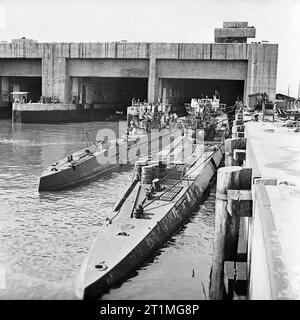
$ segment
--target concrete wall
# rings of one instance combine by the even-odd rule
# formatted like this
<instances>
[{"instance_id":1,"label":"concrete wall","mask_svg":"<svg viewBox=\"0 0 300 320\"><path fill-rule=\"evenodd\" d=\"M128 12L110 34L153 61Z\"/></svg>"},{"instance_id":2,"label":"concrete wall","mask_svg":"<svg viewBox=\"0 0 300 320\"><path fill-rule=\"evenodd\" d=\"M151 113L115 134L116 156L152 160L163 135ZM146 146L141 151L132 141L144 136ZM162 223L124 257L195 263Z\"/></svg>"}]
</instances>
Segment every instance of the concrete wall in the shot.
<instances>
[{"instance_id":1,"label":"concrete wall","mask_svg":"<svg viewBox=\"0 0 300 320\"><path fill-rule=\"evenodd\" d=\"M148 61L145 59L83 59L68 59L68 75L74 77L131 77L140 78L138 77L147 78L148 76Z\"/></svg>"},{"instance_id":2,"label":"concrete wall","mask_svg":"<svg viewBox=\"0 0 300 320\"><path fill-rule=\"evenodd\" d=\"M0 58L0 76L11 76L32 77L41 77L42 75L42 59L27 59L21 58L23 59L4 58Z\"/></svg>"},{"instance_id":3,"label":"concrete wall","mask_svg":"<svg viewBox=\"0 0 300 320\"><path fill-rule=\"evenodd\" d=\"M266 214L264 206L267 202L262 203L261 199L257 199L257 196L253 208L253 220L251 224L251 228L252 232L250 242L250 248L249 257L248 261L251 261L251 267L249 266L250 271L249 296L250 300L273 300L273 294L271 286L270 272L269 271L267 251L270 248L266 248L264 227L262 219L265 218L261 216ZM254 187L254 199L257 192L257 187Z\"/></svg>"},{"instance_id":4,"label":"concrete wall","mask_svg":"<svg viewBox=\"0 0 300 320\"><path fill-rule=\"evenodd\" d=\"M230 27L228 28L224 27L226 28L216 28L215 31L215 38L222 38L231 37L236 38L234 37L239 37L248 38L246 37L254 38L255 36L255 28L247 27L243 28L239 28L233 27L235 28Z\"/></svg>"},{"instance_id":5,"label":"concrete wall","mask_svg":"<svg viewBox=\"0 0 300 320\"><path fill-rule=\"evenodd\" d=\"M9 43L0 43L0 58L78 58L82 59L93 58L116 59L148 59L152 58L163 59L212 59L247 60L247 48L251 44L225 44L203 43L130 43L111 42L107 43L44 43L20 45ZM269 44L260 44L263 46L269 46Z\"/></svg>"},{"instance_id":6,"label":"concrete wall","mask_svg":"<svg viewBox=\"0 0 300 320\"><path fill-rule=\"evenodd\" d=\"M159 78L167 78L190 79L213 79L236 80L245 80L247 77L247 61L242 61L210 60L180 60L180 64L177 60L157 60L157 74Z\"/></svg>"},{"instance_id":7,"label":"concrete wall","mask_svg":"<svg viewBox=\"0 0 300 320\"><path fill-rule=\"evenodd\" d=\"M51 111L58 110L62 111L71 110L77 110L76 105L72 104L52 104L28 103L21 104L17 103L13 103L13 112L14 110L19 111Z\"/></svg>"},{"instance_id":8,"label":"concrete wall","mask_svg":"<svg viewBox=\"0 0 300 320\"><path fill-rule=\"evenodd\" d=\"M270 99L275 101L276 93L277 68L278 54L278 44L252 44L248 46L248 62L247 83L245 93L246 96L251 93L262 92L268 92Z\"/></svg>"},{"instance_id":9,"label":"concrete wall","mask_svg":"<svg viewBox=\"0 0 300 320\"><path fill-rule=\"evenodd\" d=\"M88 74L107 75L111 71L114 76L135 75L144 77L148 70L148 101L155 101L158 96L158 72L167 73L166 69L160 72L159 65L161 59L173 60L173 70L167 71L171 73L174 69L185 70L185 66L190 70L185 72L196 76L196 72L192 72L190 66L194 65L199 72L203 72L203 60L211 60L211 66L216 66L215 61L217 60L219 65L229 77L228 70L233 66L238 68L237 70L231 69L232 73L236 75L241 73L244 75L244 64L248 62L246 83L244 95L258 91L265 91L269 94L271 99L275 99L278 46L273 44L219 43L214 44L188 43L124 43L120 42L102 43L22 43L0 43L0 59L8 58L14 60L23 59L30 60L34 58L42 59L42 94L46 96L56 96L63 102L67 103L71 101L71 92L70 75ZM210 76L214 79L217 69L213 69ZM90 60L85 59L109 59L106 61ZM134 59L133 61L124 63L124 59ZM118 59L117 63L112 63L111 59ZM186 60L193 60L190 65ZM209 77L208 68L205 73ZM148 61L148 68L144 62ZM236 62L241 59L241 63ZM33 72L28 70L29 74Z\"/></svg>"},{"instance_id":10,"label":"concrete wall","mask_svg":"<svg viewBox=\"0 0 300 320\"><path fill-rule=\"evenodd\" d=\"M291 299L295 298L291 293L286 266L283 260L281 247L273 217L273 209L266 189L275 188L279 188L276 186L267 186L261 184L257 185L253 185L253 216L250 229L251 233L249 240L248 265L249 275L249 300L268 300Z\"/></svg>"},{"instance_id":11,"label":"concrete wall","mask_svg":"<svg viewBox=\"0 0 300 320\"><path fill-rule=\"evenodd\" d=\"M0 107L8 107L9 97L9 81L8 77L0 77L1 81L0 84L1 88L0 93L1 91L0 102Z\"/></svg>"},{"instance_id":12,"label":"concrete wall","mask_svg":"<svg viewBox=\"0 0 300 320\"><path fill-rule=\"evenodd\" d=\"M56 58L43 58L42 63L42 95L50 97L55 96L59 98L60 102L65 103L69 103L71 100L71 87L70 78L67 74L67 60L63 58Z\"/></svg>"},{"instance_id":13,"label":"concrete wall","mask_svg":"<svg viewBox=\"0 0 300 320\"><path fill-rule=\"evenodd\" d=\"M230 21L228 22L223 22L223 28L244 28L248 27L248 22L242 21Z\"/></svg>"}]
</instances>

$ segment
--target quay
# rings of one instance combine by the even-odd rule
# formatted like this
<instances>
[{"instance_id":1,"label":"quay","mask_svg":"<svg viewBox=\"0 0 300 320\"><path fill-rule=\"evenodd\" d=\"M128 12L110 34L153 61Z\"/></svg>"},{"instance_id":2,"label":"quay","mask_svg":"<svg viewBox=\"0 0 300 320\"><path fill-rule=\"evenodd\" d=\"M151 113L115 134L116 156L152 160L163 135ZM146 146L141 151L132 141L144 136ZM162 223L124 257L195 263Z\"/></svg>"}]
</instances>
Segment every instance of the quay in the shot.
<instances>
[{"instance_id":1,"label":"quay","mask_svg":"<svg viewBox=\"0 0 300 320\"><path fill-rule=\"evenodd\" d=\"M216 229L210 291L210 299L247 299L252 300L261 299L265 300L300 299L300 253L299 249L300 237L299 231L300 225L300 134L297 127L288 127L287 122L282 120L250 122L249 117L237 114L235 124L243 122L243 126L237 126L233 129L234 137L225 141L225 167L218 169L216 209ZM225 195L218 195L219 190ZM221 232L221 236L217 234L217 230ZM233 146L231 151L227 147Z\"/></svg>"}]
</instances>

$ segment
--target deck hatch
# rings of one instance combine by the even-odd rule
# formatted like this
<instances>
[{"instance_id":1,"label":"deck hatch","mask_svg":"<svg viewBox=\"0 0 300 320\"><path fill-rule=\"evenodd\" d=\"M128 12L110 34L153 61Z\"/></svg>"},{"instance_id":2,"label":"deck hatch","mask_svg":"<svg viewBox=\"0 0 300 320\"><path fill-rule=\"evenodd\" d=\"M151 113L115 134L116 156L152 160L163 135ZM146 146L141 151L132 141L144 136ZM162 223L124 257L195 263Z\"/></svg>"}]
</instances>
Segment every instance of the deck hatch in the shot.
<instances>
[{"instance_id":1,"label":"deck hatch","mask_svg":"<svg viewBox=\"0 0 300 320\"><path fill-rule=\"evenodd\" d=\"M158 200L168 201L172 201L181 190L182 190L183 186L174 186L176 187L172 187L171 190L168 191L162 195L158 196L157 199Z\"/></svg>"}]
</instances>

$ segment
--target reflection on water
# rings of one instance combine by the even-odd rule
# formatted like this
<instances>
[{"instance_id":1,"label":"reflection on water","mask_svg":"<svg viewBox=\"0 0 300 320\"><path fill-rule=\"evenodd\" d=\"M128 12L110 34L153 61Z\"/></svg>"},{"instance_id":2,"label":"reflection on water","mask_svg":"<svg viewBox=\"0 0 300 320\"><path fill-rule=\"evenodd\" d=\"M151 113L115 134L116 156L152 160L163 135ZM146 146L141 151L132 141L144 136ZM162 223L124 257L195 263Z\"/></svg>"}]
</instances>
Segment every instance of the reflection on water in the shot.
<instances>
[{"instance_id":1,"label":"reflection on water","mask_svg":"<svg viewBox=\"0 0 300 320\"><path fill-rule=\"evenodd\" d=\"M85 131L106 126L113 128L118 125L111 123L91 123L56 125L23 124L13 128L10 121L0 121L0 245L0 265L4 266L6 271L6 290L0 290L0 298L73 298L73 291L74 279L85 255L97 233L97 227L105 216L109 214L117 195L125 190L131 178L132 169L118 170L104 175L88 184L59 192L38 193L38 183L39 177L44 168L64 156L86 146Z\"/></svg>"},{"instance_id":2,"label":"reflection on water","mask_svg":"<svg viewBox=\"0 0 300 320\"><path fill-rule=\"evenodd\" d=\"M0 266L5 268L6 289L0 288L0 299L74 299L74 280L78 272L81 264L97 233L98 227L106 216L111 213L111 209L120 193L124 192L132 179L133 168L122 168L106 174L91 182L74 188L58 192L37 193L39 177L44 168L66 155L86 146L85 131L95 132L103 127L119 130L117 123L83 123L56 125L24 124L13 124L5 119L0 121ZM102 297L106 299L201 299L205 297L203 286L207 289L212 248L214 198L212 194L195 214L186 228L174 237L151 262L138 271L138 276L130 279L120 287Z\"/></svg>"}]
</instances>

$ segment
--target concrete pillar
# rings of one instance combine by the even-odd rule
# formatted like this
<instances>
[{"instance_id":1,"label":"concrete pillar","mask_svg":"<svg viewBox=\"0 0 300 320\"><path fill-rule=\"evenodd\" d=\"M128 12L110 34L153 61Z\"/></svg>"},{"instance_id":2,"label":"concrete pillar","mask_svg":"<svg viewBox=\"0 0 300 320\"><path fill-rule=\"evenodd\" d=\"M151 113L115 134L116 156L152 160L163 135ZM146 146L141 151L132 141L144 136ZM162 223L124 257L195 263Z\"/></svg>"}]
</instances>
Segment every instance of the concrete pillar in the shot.
<instances>
[{"instance_id":1,"label":"concrete pillar","mask_svg":"<svg viewBox=\"0 0 300 320\"><path fill-rule=\"evenodd\" d=\"M163 102L165 103L169 103L167 93L167 87L164 87L163 90Z\"/></svg>"},{"instance_id":2,"label":"concrete pillar","mask_svg":"<svg viewBox=\"0 0 300 320\"><path fill-rule=\"evenodd\" d=\"M162 79L158 79L158 97L162 103L163 94L162 89L163 91L162 84Z\"/></svg>"},{"instance_id":3,"label":"concrete pillar","mask_svg":"<svg viewBox=\"0 0 300 320\"><path fill-rule=\"evenodd\" d=\"M45 96L50 97L54 96L58 97L61 103L71 103L71 83L70 78L67 74L67 60L64 58L55 58L52 56L48 57L44 57L42 60L42 95Z\"/></svg>"},{"instance_id":4,"label":"concrete pillar","mask_svg":"<svg viewBox=\"0 0 300 320\"><path fill-rule=\"evenodd\" d=\"M248 84L247 83L247 79L245 79L244 82L243 98L243 101L246 102L247 100L247 88Z\"/></svg>"},{"instance_id":5,"label":"concrete pillar","mask_svg":"<svg viewBox=\"0 0 300 320\"><path fill-rule=\"evenodd\" d=\"M1 99L0 97L1 105L6 107L9 101L9 93L10 95L9 88L9 77L2 76L1 79Z\"/></svg>"},{"instance_id":6,"label":"concrete pillar","mask_svg":"<svg viewBox=\"0 0 300 320\"><path fill-rule=\"evenodd\" d=\"M158 95L158 81L156 69L156 59L154 58L150 58L149 63L149 67L148 86L148 102L153 103L157 101Z\"/></svg>"},{"instance_id":7,"label":"concrete pillar","mask_svg":"<svg viewBox=\"0 0 300 320\"><path fill-rule=\"evenodd\" d=\"M246 96L251 93L266 92L269 96L271 100L275 100L276 90L277 71L278 49L278 44L252 44L248 46L248 67L246 84L247 84Z\"/></svg>"},{"instance_id":8,"label":"concrete pillar","mask_svg":"<svg viewBox=\"0 0 300 320\"><path fill-rule=\"evenodd\" d=\"M13 91L16 92L20 91L20 84L18 83L13 83Z\"/></svg>"},{"instance_id":9,"label":"concrete pillar","mask_svg":"<svg viewBox=\"0 0 300 320\"><path fill-rule=\"evenodd\" d=\"M78 96L79 94L79 78L75 77L74 76L71 80L72 88L72 95L74 96Z\"/></svg>"},{"instance_id":10,"label":"concrete pillar","mask_svg":"<svg viewBox=\"0 0 300 320\"><path fill-rule=\"evenodd\" d=\"M74 77L70 79L71 85L71 100L75 103L79 103L80 93L80 84L79 79L78 77Z\"/></svg>"}]
</instances>

